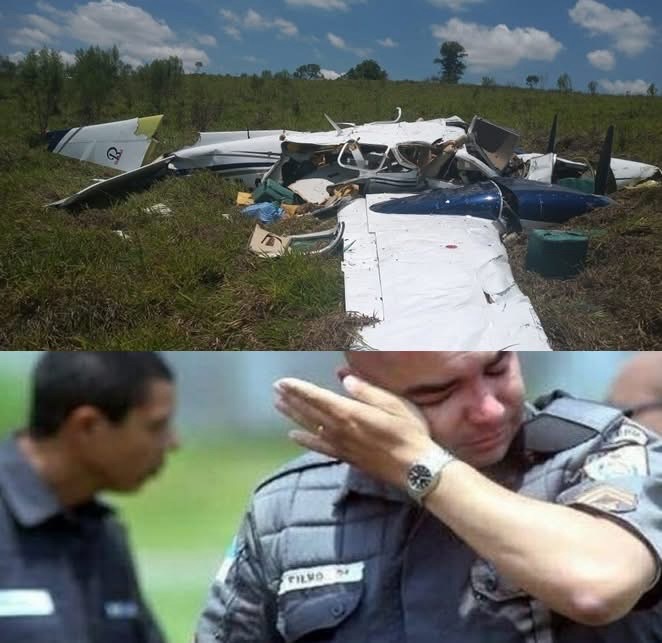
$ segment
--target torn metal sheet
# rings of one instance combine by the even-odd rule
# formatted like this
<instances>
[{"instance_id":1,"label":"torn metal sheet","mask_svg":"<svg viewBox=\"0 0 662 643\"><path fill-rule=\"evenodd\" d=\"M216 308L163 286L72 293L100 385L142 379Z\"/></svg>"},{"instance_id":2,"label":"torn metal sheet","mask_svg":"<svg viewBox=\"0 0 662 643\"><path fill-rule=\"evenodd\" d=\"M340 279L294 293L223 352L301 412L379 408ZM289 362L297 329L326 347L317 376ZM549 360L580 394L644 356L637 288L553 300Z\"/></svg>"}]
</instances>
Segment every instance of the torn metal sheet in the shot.
<instances>
[{"instance_id":1,"label":"torn metal sheet","mask_svg":"<svg viewBox=\"0 0 662 643\"><path fill-rule=\"evenodd\" d=\"M519 350L550 350L549 343L531 303L514 282L506 251L500 239L500 226L493 221L466 216L403 215L377 213L370 207L390 197L384 195L371 195L355 200L340 211L339 220L345 223L343 269L345 281L345 310L378 318L379 322L360 331L360 346L380 350L500 350L508 348Z\"/></svg>"},{"instance_id":2,"label":"torn metal sheet","mask_svg":"<svg viewBox=\"0 0 662 643\"><path fill-rule=\"evenodd\" d=\"M420 187L421 161L406 158L413 153L419 159L430 153L432 145L444 141L458 139L466 134L466 123L456 120L434 119L425 121L407 122L380 122L342 128L329 132L303 133L288 133L282 144L282 157L265 176L264 180L271 178L287 186L301 179L325 179L336 184L351 181L360 181L368 186L370 192L411 191Z\"/></svg>"},{"instance_id":3,"label":"torn metal sheet","mask_svg":"<svg viewBox=\"0 0 662 643\"><path fill-rule=\"evenodd\" d=\"M249 249L257 255L265 257L276 257L294 251L309 255L322 255L332 253L339 248L343 240L344 224L339 222L333 229L310 233L286 236L282 235L277 235L256 225L249 243Z\"/></svg>"},{"instance_id":4,"label":"torn metal sheet","mask_svg":"<svg viewBox=\"0 0 662 643\"><path fill-rule=\"evenodd\" d=\"M87 161L122 171L129 171L141 166L149 148L153 141L153 137L164 115L156 115L107 123L47 132L48 148L52 152L83 161Z\"/></svg>"},{"instance_id":5,"label":"torn metal sheet","mask_svg":"<svg viewBox=\"0 0 662 643\"><path fill-rule=\"evenodd\" d=\"M104 180L99 180L74 194L57 201L50 203L45 207L69 207L82 204L99 197L115 196L135 188L150 183L165 170L172 157L164 157L144 166Z\"/></svg>"}]
</instances>

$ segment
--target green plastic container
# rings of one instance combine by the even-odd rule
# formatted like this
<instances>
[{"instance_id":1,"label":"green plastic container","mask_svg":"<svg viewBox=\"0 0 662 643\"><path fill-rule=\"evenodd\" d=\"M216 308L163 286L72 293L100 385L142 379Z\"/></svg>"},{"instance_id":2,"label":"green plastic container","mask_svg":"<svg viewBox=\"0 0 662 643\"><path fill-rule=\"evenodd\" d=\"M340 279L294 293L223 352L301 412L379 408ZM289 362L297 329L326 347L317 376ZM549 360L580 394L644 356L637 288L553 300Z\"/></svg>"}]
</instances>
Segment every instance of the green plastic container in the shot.
<instances>
[{"instance_id":1,"label":"green plastic container","mask_svg":"<svg viewBox=\"0 0 662 643\"><path fill-rule=\"evenodd\" d=\"M253 198L255 203L270 202L274 202L280 205L282 203L294 204L298 202L295 194L291 190L268 178L265 182L259 184L255 189L253 193Z\"/></svg>"},{"instance_id":2,"label":"green plastic container","mask_svg":"<svg viewBox=\"0 0 662 643\"><path fill-rule=\"evenodd\" d=\"M571 231L561 231L542 229L536 229L531 231L528 238L527 251L525 266L527 270L532 270L546 277L569 278L579 273L584 267L588 249L588 237L580 233Z\"/></svg>"},{"instance_id":3,"label":"green plastic container","mask_svg":"<svg viewBox=\"0 0 662 643\"><path fill-rule=\"evenodd\" d=\"M593 194L595 190L595 181L591 178L573 178L569 177L558 180L558 184L564 187L575 189L588 194Z\"/></svg>"}]
</instances>

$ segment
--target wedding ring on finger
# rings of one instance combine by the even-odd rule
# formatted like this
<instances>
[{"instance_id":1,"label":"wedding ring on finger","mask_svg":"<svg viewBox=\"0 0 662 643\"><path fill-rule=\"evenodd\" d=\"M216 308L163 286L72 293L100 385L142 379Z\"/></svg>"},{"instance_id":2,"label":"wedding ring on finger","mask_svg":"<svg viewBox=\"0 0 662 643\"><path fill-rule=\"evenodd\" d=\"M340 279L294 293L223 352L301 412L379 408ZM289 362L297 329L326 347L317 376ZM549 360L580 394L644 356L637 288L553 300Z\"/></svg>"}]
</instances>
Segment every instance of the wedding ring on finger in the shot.
<instances>
[{"instance_id":1,"label":"wedding ring on finger","mask_svg":"<svg viewBox=\"0 0 662 643\"><path fill-rule=\"evenodd\" d=\"M316 428L315 431L316 435L320 437L322 437L323 434L325 430L325 428L323 424L319 424Z\"/></svg>"}]
</instances>

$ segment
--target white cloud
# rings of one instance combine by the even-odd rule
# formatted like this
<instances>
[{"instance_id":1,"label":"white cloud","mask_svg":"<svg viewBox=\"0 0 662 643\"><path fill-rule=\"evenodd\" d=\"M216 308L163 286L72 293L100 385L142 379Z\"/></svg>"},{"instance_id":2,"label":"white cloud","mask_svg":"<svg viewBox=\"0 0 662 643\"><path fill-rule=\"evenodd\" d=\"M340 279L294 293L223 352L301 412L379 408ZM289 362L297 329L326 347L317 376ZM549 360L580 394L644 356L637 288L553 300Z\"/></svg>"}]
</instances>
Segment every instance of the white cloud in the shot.
<instances>
[{"instance_id":1,"label":"white cloud","mask_svg":"<svg viewBox=\"0 0 662 643\"><path fill-rule=\"evenodd\" d=\"M320 69L321 76L325 79L334 80L340 77L342 74L339 73L333 70L324 69Z\"/></svg>"},{"instance_id":2,"label":"white cloud","mask_svg":"<svg viewBox=\"0 0 662 643\"><path fill-rule=\"evenodd\" d=\"M502 23L493 27L469 22L464 22L456 18L452 18L444 24L431 26L433 36L441 41L456 41L463 45L468 55L465 61L474 71L484 71L501 68L514 68L521 60L535 60L552 61L562 48L562 44L547 32L531 27L511 29Z\"/></svg>"},{"instance_id":3,"label":"white cloud","mask_svg":"<svg viewBox=\"0 0 662 643\"><path fill-rule=\"evenodd\" d=\"M612 39L615 48L630 56L638 54L650 46L655 33L650 17L642 16L630 9L619 10L610 8L596 0L579 0L569 12L572 21L589 31L591 35L603 35Z\"/></svg>"},{"instance_id":4,"label":"white cloud","mask_svg":"<svg viewBox=\"0 0 662 643\"><path fill-rule=\"evenodd\" d=\"M613 81L602 79L599 82L600 86L609 94L624 94L628 93L645 95L650 84L650 83L640 79L631 81L625 81L619 80Z\"/></svg>"},{"instance_id":5,"label":"white cloud","mask_svg":"<svg viewBox=\"0 0 662 643\"><path fill-rule=\"evenodd\" d=\"M214 47L217 46L217 41L215 37L211 35L205 34L197 34L195 37L197 41L200 45L206 46L210 46Z\"/></svg>"},{"instance_id":6,"label":"white cloud","mask_svg":"<svg viewBox=\"0 0 662 643\"><path fill-rule=\"evenodd\" d=\"M193 69L196 60L208 65L209 59L204 50L180 40L166 22L155 18L149 13L141 8L119 0L99 0L76 6L72 11L60 11L43 0L39 0L36 8L49 15L30 14L24 17L25 22L31 26L15 31L10 38L12 42L30 47L54 42L59 38L68 37L86 45L96 45L107 49L117 44L122 59L135 66L160 58L179 56L186 69ZM210 36L202 36L210 42Z\"/></svg>"},{"instance_id":7,"label":"white cloud","mask_svg":"<svg viewBox=\"0 0 662 643\"><path fill-rule=\"evenodd\" d=\"M428 0L429 3L437 7L449 9L453 11L461 11L467 9L470 5L474 4L478 4L484 2L484 0Z\"/></svg>"},{"instance_id":8,"label":"white cloud","mask_svg":"<svg viewBox=\"0 0 662 643\"><path fill-rule=\"evenodd\" d=\"M399 46L399 44L389 37L385 37L387 38L377 40L377 43L383 47L388 48L394 48Z\"/></svg>"},{"instance_id":9,"label":"white cloud","mask_svg":"<svg viewBox=\"0 0 662 643\"><path fill-rule=\"evenodd\" d=\"M33 28L38 30L52 37L54 37L60 34L62 30L61 26L57 24L50 19L37 14L30 14L25 17L25 21Z\"/></svg>"},{"instance_id":10,"label":"white cloud","mask_svg":"<svg viewBox=\"0 0 662 643\"><path fill-rule=\"evenodd\" d=\"M66 65L71 65L75 63L75 55L69 52L60 49L59 53L63 61Z\"/></svg>"},{"instance_id":11,"label":"white cloud","mask_svg":"<svg viewBox=\"0 0 662 643\"><path fill-rule=\"evenodd\" d=\"M332 33L327 33L327 39L330 44L337 49L349 52L359 57L363 57L367 56L371 53L371 49L367 48L359 48L350 46L343 38Z\"/></svg>"},{"instance_id":12,"label":"white cloud","mask_svg":"<svg viewBox=\"0 0 662 643\"><path fill-rule=\"evenodd\" d=\"M614 68L615 62L615 58L612 52L608 50L596 50L588 53L587 58L590 64L594 67L603 71L608 71Z\"/></svg>"},{"instance_id":13,"label":"white cloud","mask_svg":"<svg viewBox=\"0 0 662 643\"><path fill-rule=\"evenodd\" d=\"M274 27L278 29L283 35L291 37L298 35L298 29L296 25L290 21L280 18L276 18L273 22Z\"/></svg>"},{"instance_id":14,"label":"white cloud","mask_svg":"<svg viewBox=\"0 0 662 643\"><path fill-rule=\"evenodd\" d=\"M15 63L19 62L25 58L25 53L23 52L17 51L8 55L9 60Z\"/></svg>"},{"instance_id":15,"label":"white cloud","mask_svg":"<svg viewBox=\"0 0 662 643\"><path fill-rule=\"evenodd\" d=\"M37 9L45 13L48 13L56 15L61 15L66 12L60 11L54 7L49 3L42 0L37 0L36 5Z\"/></svg>"},{"instance_id":16,"label":"white cloud","mask_svg":"<svg viewBox=\"0 0 662 643\"><path fill-rule=\"evenodd\" d=\"M231 26L226 26L222 29L227 35L236 40L241 40L242 38L241 31L235 26L229 25Z\"/></svg>"},{"instance_id":17,"label":"white cloud","mask_svg":"<svg viewBox=\"0 0 662 643\"><path fill-rule=\"evenodd\" d=\"M350 10L350 5L357 2L361 2L364 0L286 0L286 4L295 7L307 7L331 11L335 10L346 11Z\"/></svg>"},{"instance_id":18,"label":"white cloud","mask_svg":"<svg viewBox=\"0 0 662 643\"><path fill-rule=\"evenodd\" d=\"M219 14L226 20L230 22L234 22L235 23L240 21L240 17L237 13L230 10L224 9L220 9Z\"/></svg>"},{"instance_id":19,"label":"white cloud","mask_svg":"<svg viewBox=\"0 0 662 643\"><path fill-rule=\"evenodd\" d=\"M40 30L31 28L20 28L12 33L9 38L9 40L12 44L29 48L40 48L46 46L54 39L49 35Z\"/></svg>"},{"instance_id":20,"label":"white cloud","mask_svg":"<svg viewBox=\"0 0 662 643\"><path fill-rule=\"evenodd\" d=\"M283 18L279 17L272 19L267 18L250 7L243 17L235 12L228 10L222 9L218 12L229 24L223 28L226 34L237 40L242 39L242 29L259 31L274 30L278 32L281 36L294 37L299 35L298 27L292 22Z\"/></svg>"}]
</instances>

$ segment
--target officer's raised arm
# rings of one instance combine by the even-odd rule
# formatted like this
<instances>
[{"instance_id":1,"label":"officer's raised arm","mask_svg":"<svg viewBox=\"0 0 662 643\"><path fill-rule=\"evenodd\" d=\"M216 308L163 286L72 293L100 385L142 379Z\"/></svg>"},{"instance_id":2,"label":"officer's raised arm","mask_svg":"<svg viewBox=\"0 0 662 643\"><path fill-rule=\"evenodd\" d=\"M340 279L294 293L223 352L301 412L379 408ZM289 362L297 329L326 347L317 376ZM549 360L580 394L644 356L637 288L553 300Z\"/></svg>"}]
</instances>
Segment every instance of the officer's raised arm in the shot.
<instances>
[{"instance_id":1,"label":"officer's raised arm","mask_svg":"<svg viewBox=\"0 0 662 643\"><path fill-rule=\"evenodd\" d=\"M541 602L546 608L582 625L601 626L623 619L658 582L662 542L654 516L658 511L662 448L657 438L640 427L628 428L618 411L601 407L576 409L572 402L557 403L548 428L573 435L566 444L517 449L524 437L520 376L516 356L505 353L460 353L435 357L397 354L349 357L353 373L342 381L352 400L299 380L287 379L276 382L277 408L304 428L291 434L299 444L346 461L371 476L404 490L433 514L512 585ZM507 454L516 465L519 482L512 489L494 481L489 471L507 461ZM415 412L402 398L415 404L421 412ZM367 382L388 387L394 394Z\"/></svg>"}]
</instances>

